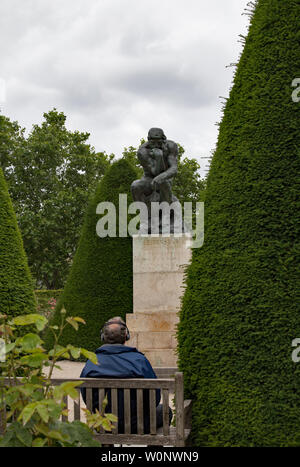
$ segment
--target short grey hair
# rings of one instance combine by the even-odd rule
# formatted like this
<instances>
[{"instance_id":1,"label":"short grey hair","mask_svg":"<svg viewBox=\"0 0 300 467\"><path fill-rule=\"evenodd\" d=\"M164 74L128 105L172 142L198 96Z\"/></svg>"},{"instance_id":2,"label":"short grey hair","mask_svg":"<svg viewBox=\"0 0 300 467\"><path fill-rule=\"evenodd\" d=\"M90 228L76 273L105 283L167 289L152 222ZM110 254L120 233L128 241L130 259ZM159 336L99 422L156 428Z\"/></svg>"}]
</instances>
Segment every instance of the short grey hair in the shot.
<instances>
[{"instance_id":1,"label":"short grey hair","mask_svg":"<svg viewBox=\"0 0 300 467\"><path fill-rule=\"evenodd\" d=\"M109 323L104 325L103 332L103 340L105 344L125 344L127 332L126 325L122 319L118 320L115 317L108 321L113 321L113 323Z\"/></svg>"}]
</instances>

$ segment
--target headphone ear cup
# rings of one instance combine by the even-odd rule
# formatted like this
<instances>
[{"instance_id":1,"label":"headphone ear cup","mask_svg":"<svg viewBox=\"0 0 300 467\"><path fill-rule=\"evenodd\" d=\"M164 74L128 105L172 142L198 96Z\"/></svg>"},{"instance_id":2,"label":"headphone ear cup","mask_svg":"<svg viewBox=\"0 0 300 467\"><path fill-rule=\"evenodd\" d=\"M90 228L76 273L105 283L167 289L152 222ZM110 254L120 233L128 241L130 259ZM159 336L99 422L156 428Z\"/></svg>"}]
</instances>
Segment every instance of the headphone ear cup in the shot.
<instances>
[{"instance_id":1,"label":"headphone ear cup","mask_svg":"<svg viewBox=\"0 0 300 467\"><path fill-rule=\"evenodd\" d=\"M130 340L130 333L127 327L126 326L127 330L126 337L126 341Z\"/></svg>"}]
</instances>

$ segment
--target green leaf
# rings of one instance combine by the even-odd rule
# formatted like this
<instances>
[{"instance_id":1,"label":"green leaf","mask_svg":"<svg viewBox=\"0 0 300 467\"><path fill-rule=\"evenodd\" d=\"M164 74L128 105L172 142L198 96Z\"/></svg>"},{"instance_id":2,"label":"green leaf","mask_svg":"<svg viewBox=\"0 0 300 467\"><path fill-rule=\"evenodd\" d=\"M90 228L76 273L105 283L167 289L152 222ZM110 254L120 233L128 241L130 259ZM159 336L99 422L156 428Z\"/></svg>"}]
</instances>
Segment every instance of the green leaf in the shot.
<instances>
[{"instance_id":1,"label":"green leaf","mask_svg":"<svg viewBox=\"0 0 300 467\"><path fill-rule=\"evenodd\" d=\"M16 389L21 392L27 397L31 396L36 390L42 388L43 386L39 384L23 384L25 385L21 385Z\"/></svg>"},{"instance_id":2,"label":"green leaf","mask_svg":"<svg viewBox=\"0 0 300 467\"><path fill-rule=\"evenodd\" d=\"M29 333L25 335L21 340L22 349L26 352L29 352L34 350L39 346L41 345L42 341L38 335L37 334Z\"/></svg>"},{"instance_id":3,"label":"green leaf","mask_svg":"<svg viewBox=\"0 0 300 467\"><path fill-rule=\"evenodd\" d=\"M106 394L102 402L102 412L103 414L108 403L108 398L107 394Z\"/></svg>"},{"instance_id":4,"label":"green leaf","mask_svg":"<svg viewBox=\"0 0 300 467\"><path fill-rule=\"evenodd\" d=\"M73 321L74 320L83 324L86 324L86 322L83 318L79 317L73 317Z\"/></svg>"},{"instance_id":5,"label":"green leaf","mask_svg":"<svg viewBox=\"0 0 300 467\"><path fill-rule=\"evenodd\" d=\"M93 434L87 425L77 420L69 423L60 423L60 425L56 424L56 428L62 433L68 435L69 439L69 443L73 446L81 447L86 446L84 447L93 446L99 446L99 442L96 442L93 437Z\"/></svg>"},{"instance_id":6,"label":"green leaf","mask_svg":"<svg viewBox=\"0 0 300 467\"><path fill-rule=\"evenodd\" d=\"M16 325L26 325L35 324L37 328L39 331L43 330L45 326L47 323L47 319L43 316L39 314L26 314L28 315L23 315L13 318L12 322Z\"/></svg>"},{"instance_id":7,"label":"green leaf","mask_svg":"<svg viewBox=\"0 0 300 467\"><path fill-rule=\"evenodd\" d=\"M47 402L48 409L50 417L53 419L58 419L60 416L62 412L63 408L61 403L54 402L56 401L52 399L49 399Z\"/></svg>"},{"instance_id":8,"label":"green leaf","mask_svg":"<svg viewBox=\"0 0 300 467\"><path fill-rule=\"evenodd\" d=\"M82 384L82 382L67 382L61 384L60 387L64 394L64 395L68 395L73 399L77 399L78 395L78 393L76 389L74 388Z\"/></svg>"},{"instance_id":9,"label":"green leaf","mask_svg":"<svg viewBox=\"0 0 300 467\"><path fill-rule=\"evenodd\" d=\"M108 420L112 422L116 422L118 421L118 417L113 414L109 413L107 414L105 414L105 416Z\"/></svg>"},{"instance_id":10,"label":"green leaf","mask_svg":"<svg viewBox=\"0 0 300 467\"><path fill-rule=\"evenodd\" d=\"M24 315L18 316L14 318L13 318L12 322L16 325L26 325L33 324L35 321L32 314L27 314L29 315Z\"/></svg>"},{"instance_id":11,"label":"green leaf","mask_svg":"<svg viewBox=\"0 0 300 467\"><path fill-rule=\"evenodd\" d=\"M63 347L59 345L57 345L54 354L54 349L51 349L48 354L49 356L53 357L53 356L57 358L62 356L68 358L69 358L69 355L67 347Z\"/></svg>"},{"instance_id":12,"label":"green leaf","mask_svg":"<svg viewBox=\"0 0 300 467\"><path fill-rule=\"evenodd\" d=\"M104 418L102 422L102 424L103 428L107 431L112 431L112 426L109 420L105 418Z\"/></svg>"},{"instance_id":13,"label":"green leaf","mask_svg":"<svg viewBox=\"0 0 300 467\"><path fill-rule=\"evenodd\" d=\"M41 403L36 406L36 409L38 413L42 419L45 423L48 423L49 419L49 415L47 406L46 405Z\"/></svg>"},{"instance_id":14,"label":"green leaf","mask_svg":"<svg viewBox=\"0 0 300 467\"><path fill-rule=\"evenodd\" d=\"M8 353L15 348L16 344L16 342L11 342L13 343L10 343L6 345L5 346L5 351L6 355Z\"/></svg>"},{"instance_id":15,"label":"green leaf","mask_svg":"<svg viewBox=\"0 0 300 467\"><path fill-rule=\"evenodd\" d=\"M40 315L39 314L40 318L40 319L36 321L35 325L36 325L38 331L42 331L45 327L48 321L47 320L44 316Z\"/></svg>"},{"instance_id":16,"label":"green leaf","mask_svg":"<svg viewBox=\"0 0 300 467\"><path fill-rule=\"evenodd\" d=\"M48 437L49 429L50 428L46 425L42 423L39 423L35 425L35 429L40 433L47 437Z\"/></svg>"},{"instance_id":17,"label":"green leaf","mask_svg":"<svg viewBox=\"0 0 300 467\"><path fill-rule=\"evenodd\" d=\"M38 437L34 439L32 443L32 447L42 447L46 444L47 440L47 438L42 438Z\"/></svg>"},{"instance_id":18,"label":"green leaf","mask_svg":"<svg viewBox=\"0 0 300 467\"><path fill-rule=\"evenodd\" d=\"M28 447L31 446L32 442L32 435L29 429L28 429L24 427L18 423L16 423L15 426L15 432L17 437L24 445Z\"/></svg>"},{"instance_id":19,"label":"green leaf","mask_svg":"<svg viewBox=\"0 0 300 467\"><path fill-rule=\"evenodd\" d=\"M10 446L11 442L12 439L15 435L13 431L8 429L4 435L0 440L0 447L5 447Z\"/></svg>"},{"instance_id":20,"label":"green leaf","mask_svg":"<svg viewBox=\"0 0 300 467\"><path fill-rule=\"evenodd\" d=\"M96 364L98 364L98 360L96 354L93 352L87 350L83 348L81 348L81 354L83 355L93 363Z\"/></svg>"},{"instance_id":21,"label":"green leaf","mask_svg":"<svg viewBox=\"0 0 300 467\"><path fill-rule=\"evenodd\" d=\"M77 348L71 345L68 345L67 347L70 351L71 354L74 359L78 359L80 357L81 349L79 348Z\"/></svg>"},{"instance_id":22,"label":"green leaf","mask_svg":"<svg viewBox=\"0 0 300 467\"><path fill-rule=\"evenodd\" d=\"M44 361L48 359L47 355L46 355L42 353L33 353L35 354L23 356L20 360L20 363L24 365L27 365L34 368L40 367L43 363Z\"/></svg>"},{"instance_id":23,"label":"green leaf","mask_svg":"<svg viewBox=\"0 0 300 467\"><path fill-rule=\"evenodd\" d=\"M54 430L52 430L48 432L48 437L55 439L59 441L65 442L69 440L69 436L65 435L64 435L58 431Z\"/></svg>"},{"instance_id":24,"label":"green leaf","mask_svg":"<svg viewBox=\"0 0 300 467\"><path fill-rule=\"evenodd\" d=\"M18 418L18 421L22 420L24 425L30 420L35 411L37 403L35 402L36 403L31 403L26 406L22 411Z\"/></svg>"},{"instance_id":25,"label":"green leaf","mask_svg":"<svg viewBox=\"0 0 300 467\"><path fill-rule=\"evenodd\" d=\"M54 400L61 400L64 394L63 395L63 391L62 388L59 386L55 386L53 390L53 396Z\"/></svg>"},{"instance_id":26,"label":"green leaf","mask_svg":"<svg viewBox=\"0 0 300 467\"><path fill-rule=\"evenodd\" d=\"M66 321L77 331L79 328L78 324L72 317L68 317L67 319L66 317Z\"/></svg>"}]
</instances>

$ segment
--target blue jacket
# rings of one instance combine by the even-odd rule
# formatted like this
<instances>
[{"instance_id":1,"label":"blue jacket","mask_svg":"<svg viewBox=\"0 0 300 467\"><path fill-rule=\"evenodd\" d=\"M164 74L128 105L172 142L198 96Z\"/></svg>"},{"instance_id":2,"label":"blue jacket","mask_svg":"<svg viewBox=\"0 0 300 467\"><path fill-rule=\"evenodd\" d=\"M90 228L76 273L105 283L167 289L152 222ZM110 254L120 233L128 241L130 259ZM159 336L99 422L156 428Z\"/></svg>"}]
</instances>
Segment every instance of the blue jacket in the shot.
<instances>
[{"instance_id":1,"label":"blue jacket","mask_svg":"<svg viewBox=\"0 0 300 467\"><path fill-rule=\"evenodd\" d=\"M89 359L86 363L80 375L80 378L157 378L150 363L144 355L135 348L123 345L113 345L105 344L98 348L96 352L98 364L93 364ZM131 433L137 433L137 413L136 390L130 389L131 416ZM119 433L124 432L124 390L118 389L118 429ZM149 390L144 390L143 394L144 410L144 433L149 432L150 417L149 400ZM98 389L93 390L92 398L93 406L93 411L99 408L98 393ZM111 412L111 390L106 390L108 400L108 404L105 410L107 413ZM156 406L160 401L160 390L156 390ZM86 391L83 387L81 391L84 402L86 402Z\"/></svg>"}]
</instances>

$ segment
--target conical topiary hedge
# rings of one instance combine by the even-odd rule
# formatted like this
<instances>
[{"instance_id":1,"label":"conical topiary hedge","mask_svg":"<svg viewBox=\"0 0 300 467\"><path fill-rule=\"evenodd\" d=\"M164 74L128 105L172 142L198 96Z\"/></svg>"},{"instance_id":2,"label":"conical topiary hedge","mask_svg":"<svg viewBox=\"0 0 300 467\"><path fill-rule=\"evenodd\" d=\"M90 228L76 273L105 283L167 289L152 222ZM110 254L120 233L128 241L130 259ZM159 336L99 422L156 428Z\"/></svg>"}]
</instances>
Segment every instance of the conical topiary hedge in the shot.
<instances>
[{"instance_id":1,"label":"conical topiary hedge","mask_svg":"<svg viewBox=\"0 0 300 467\"><path fill-rule=\"evenodd\" d=\"M131 182L137 178L136 170L126 161L121 159L112 164L102 179L88 206L79 243L65 288L58 303L51 325L56 325L60 322L62 306L66 309L66 316L80 316L86 321L86 325L80 325L80 330L77 332L70 327L66 329L60 341L61 345L73 344L94 351L100 344L100 330L105 322L112 316L120 316L125 319L127 313L131 313L133 305L132 257L132 237L109 237L101 238L97 235L96 228L97 222L102 216L96 213L96 208L99 203L105 201L112 202L116 208L118 226L119 193L128 195L128 204L132 201L130 191ZM49 328L44 336L47 347L52 347L52 333Z\"/></svg>"},{"instance_id":2,"label":"conical topiary hedge","mask_svg":"<svg viewBox=\"0 0 300 467\"><path fill-rule=\"evenodd\" d=\"M6 314L7 316L12 317L23 314L36 312L36 304L33 287L33 284L25 253L21 236L12 204L2 170L0 167L0 313Z\"/></svg>"},{"instance_id":3,"label":"conical topiary hedge","mask_svg":"<svg viewBox=\"0 0 300 467\"><path fill-rule=\"evenodd\" d=\"M205 239L203 249L193 250L193 259L186 276L186 289L183 301L178 332L179 348L179 366L184 372L186 397L194 399L191 442L198 446L300 446L300 364L292 361L292 340L300 337L299 288L299 206L300 104L292 100L292 81L300 75L300 2L295 0L259 0L253 12L249 31L220 127L219 138L208 176L205 204Z\"/></svg>"}]
</instances>

